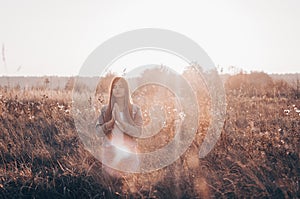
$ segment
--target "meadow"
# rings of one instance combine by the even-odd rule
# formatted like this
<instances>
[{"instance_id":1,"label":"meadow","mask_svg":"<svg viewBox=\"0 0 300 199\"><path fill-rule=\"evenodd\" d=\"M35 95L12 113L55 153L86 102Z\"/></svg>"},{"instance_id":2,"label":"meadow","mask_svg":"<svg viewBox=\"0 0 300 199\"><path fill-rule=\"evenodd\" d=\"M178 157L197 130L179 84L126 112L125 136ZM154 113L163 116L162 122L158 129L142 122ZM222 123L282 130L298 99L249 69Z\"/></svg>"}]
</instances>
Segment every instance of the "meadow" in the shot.
<instances>
[{"instance_id":1,"label":"meadow","mask_svg":"<svg viewBox=\"0 0 300 199\"><path fill-rule=\"evenodd\" d=\"M170 165L156 171L144 173L124 173L107 168L86 149L78 135L72 113L72 89L21 88L1 86L0 97L0 198L211 198L242 198L246 197L263 198L300 198L300 100L299 89L283 80L275 80L262 73L255 74L237 74L226 79L225 87L226 95L226 116L221 135L212 151L204 159L198 156L199 148L204 137L202 133L208 128L210 120L203 115L193 142L188 149L180 158ZM153 142L170 141L171 126L166 125L160 135L155 137ZM102 103L106 103L102 96L97 96L94 108L99 112ZM174 104L160 102L160 106L170 106L170 110L174 109ZM202 101L198 103L202 107L208 102ZM148 107L142 107L144 116ZM173 117L169 116L168 120L172 121ZM160 99L151 98L151 101ZM206 113L206 109L201 111Z\"/></svg>"}]
</instances>

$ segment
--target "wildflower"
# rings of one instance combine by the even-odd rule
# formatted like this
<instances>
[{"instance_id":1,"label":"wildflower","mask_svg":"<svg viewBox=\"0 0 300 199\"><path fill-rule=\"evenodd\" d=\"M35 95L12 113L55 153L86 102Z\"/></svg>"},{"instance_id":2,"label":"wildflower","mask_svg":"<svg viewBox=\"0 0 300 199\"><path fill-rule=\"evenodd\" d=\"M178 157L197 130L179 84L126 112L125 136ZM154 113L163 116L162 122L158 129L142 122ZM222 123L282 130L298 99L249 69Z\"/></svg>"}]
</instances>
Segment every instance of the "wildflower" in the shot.
<instances>
[{"instance_id":1,"label":"wildflower","mask_svg":"<svg viewBox=\"0 0 300 199\"><path fill-rule=\"evenodd\" d=\"M64 105L58 105L58 107L61 111L64 107Z\"/></svg>"},{"instance_id":2,"label":"wildflower","mask_svg":"<svg viewBox=\"0 0 300 199\"><path fill-rule=\"evenodd\" d=\"M183 120L184 120L184 119L186 115L184 112L180 112L179 115L180 119Z\"/></svg>"},{"instance_id":3,"label":"wildflower","mask_svg":"<svg viewBox=\"0 0 300 199\"><path fill-rule=\"evenodd\" d=\"M286 109L285 111L284 109L284 112L287 116L290 112L290 110Z\"/></svg>"}]
</instances>

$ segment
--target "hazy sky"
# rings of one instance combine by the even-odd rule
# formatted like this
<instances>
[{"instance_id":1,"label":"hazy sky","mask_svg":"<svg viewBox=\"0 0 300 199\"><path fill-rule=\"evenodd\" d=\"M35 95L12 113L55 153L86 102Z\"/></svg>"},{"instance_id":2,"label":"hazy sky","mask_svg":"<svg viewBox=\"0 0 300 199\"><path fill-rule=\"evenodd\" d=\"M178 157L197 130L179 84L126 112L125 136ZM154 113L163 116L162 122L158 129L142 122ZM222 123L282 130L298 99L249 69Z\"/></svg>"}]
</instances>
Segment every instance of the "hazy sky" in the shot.
<instances>
[{"instance_id":1,"label":"hazy sky","mask_svg":"<svg viewBox=\"0 0 300 199\"><path fill-rule=\"evenodd\" d=\"M140 28L160 28L172 30L183 34L195 41L206 51L216 65L226 68L230 66L235 66L249 71L254 70L264 71L270 73L289 73L300 72L300 0L218 0L203 1L145 0L112 0L108 1L100 0L73 1L69 0L53 0L49 1L33 0L20 1L14 0L0 0L0 36L1 48L0 75L77 75L81 66L90 53L103 42L110 38L123 32ZM5 59L6 65L3 59L3 50Z\"/></svg>"}]
</instances>

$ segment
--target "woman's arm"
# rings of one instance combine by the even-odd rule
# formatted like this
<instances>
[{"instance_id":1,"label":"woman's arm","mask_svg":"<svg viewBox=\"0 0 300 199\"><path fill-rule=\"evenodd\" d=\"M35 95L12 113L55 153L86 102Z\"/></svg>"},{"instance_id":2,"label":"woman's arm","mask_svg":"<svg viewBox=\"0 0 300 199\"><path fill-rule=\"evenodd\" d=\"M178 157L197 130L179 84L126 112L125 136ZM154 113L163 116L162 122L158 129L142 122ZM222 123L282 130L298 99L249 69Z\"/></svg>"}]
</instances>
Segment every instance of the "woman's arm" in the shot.
<instances>
[{"instance_id":1,"label":"woman's arm","mask_svg":"<svg viewBox=\"0 0 300 199\"><path fill-rule=\"evenodd\" d=\"M96 131L97 135L101 136L105 135L111 131L114 125L115 121L113 117L112 118L110 121L106 122L105 122L104 118L106 109L107 108L106 106L101 109L101 113L97 121L96 126Z\"/></svg>"},{"instance_id":2,"label":"woman's arm","mask_svg":"<svg viewBox=\"0 0 300 199\"><path fill-rule=\"evenodd\" d=\"M140 108L135 105L134 106L133 108L136 109L132 111L134 111L133 117L134 125L128 123L121 120L120 120L119 116L117 116L116 123L121 129L124 132L129 135L133 137L139 137L142 133L142 124L143 126L142 114Z\"/></svg>"}]
</instances>

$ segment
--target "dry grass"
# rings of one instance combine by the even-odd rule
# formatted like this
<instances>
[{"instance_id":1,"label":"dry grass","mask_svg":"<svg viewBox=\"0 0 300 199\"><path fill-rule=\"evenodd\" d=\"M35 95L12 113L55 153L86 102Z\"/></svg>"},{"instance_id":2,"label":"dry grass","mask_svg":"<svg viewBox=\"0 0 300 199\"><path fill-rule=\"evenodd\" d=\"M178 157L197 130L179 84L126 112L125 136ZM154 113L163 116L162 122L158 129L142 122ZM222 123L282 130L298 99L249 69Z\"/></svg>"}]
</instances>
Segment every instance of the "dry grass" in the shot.
<instances>
[{"instance_id":1,"label":"dry grass","mask_svg":"<svg viewBox=\"0 0 300 199\"><path fill-rule=\"evenodd\" d=\"M206 198L210 197L225 198L247 197L264 198L300 198L299 186L300 174L300 116L297 111L300 107L300 100L286 96L266 96L252 97L227 90L227 110L226 119L221 137L213 150L203 159L198 159L198 152L203 136L200 132L206 129L209 122L203 119L200 124L195 140L183 156L175 162L167 167L150 173L134 174L128 174L114 171L114 176L108 175L108 170L84 148L76 132L75 125L70 110L72 105L70 93L61 92L56 94L40 93L36 91L32 93L12 90L1 90L0 103L0 198L24 198L28 197L43 198L185 198Z\"/></svg>"}]
</instances>

